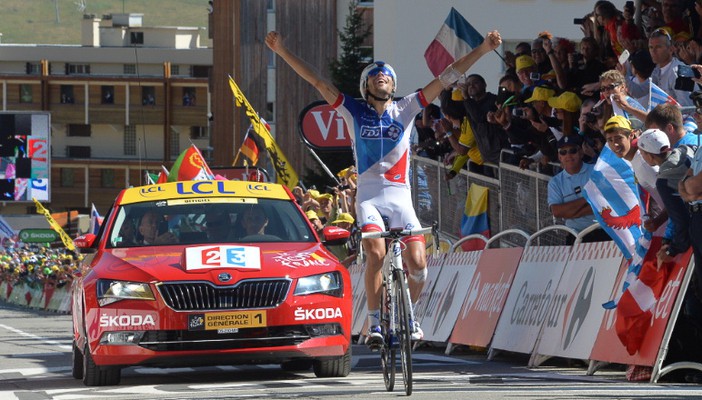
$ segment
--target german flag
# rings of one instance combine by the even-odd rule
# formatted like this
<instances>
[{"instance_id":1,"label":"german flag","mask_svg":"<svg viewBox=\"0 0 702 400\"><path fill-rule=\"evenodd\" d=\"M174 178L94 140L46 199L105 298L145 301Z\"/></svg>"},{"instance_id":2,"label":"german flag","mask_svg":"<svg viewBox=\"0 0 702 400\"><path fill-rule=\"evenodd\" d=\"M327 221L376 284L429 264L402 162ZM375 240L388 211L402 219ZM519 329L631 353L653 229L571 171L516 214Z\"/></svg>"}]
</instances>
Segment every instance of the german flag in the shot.
<instances>
[{"instance_id":1,"label":"german flag","mask_svg":"<svg viewBox=\"0 0 702 400\"><path fill-rule=\"evenodd\" d=\"M251 160L251 165L256 165L258 161L259 157L259 148L254 140L251 136L247 136L242 145L241 150L242 153Z\"/></svg>"}]
</instances>

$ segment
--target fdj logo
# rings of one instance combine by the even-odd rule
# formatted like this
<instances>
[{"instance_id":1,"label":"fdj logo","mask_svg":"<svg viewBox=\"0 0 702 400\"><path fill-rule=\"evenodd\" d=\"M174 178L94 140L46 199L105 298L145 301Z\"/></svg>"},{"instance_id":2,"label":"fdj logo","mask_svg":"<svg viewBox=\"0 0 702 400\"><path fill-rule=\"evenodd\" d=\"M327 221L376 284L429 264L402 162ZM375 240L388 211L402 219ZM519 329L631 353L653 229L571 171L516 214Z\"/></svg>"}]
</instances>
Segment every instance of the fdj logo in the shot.
<instances>
[{"instance_id":1,"label":"fdj logo","mask_svg":"<svg viewBox=\"0 0 702 400\"><path fill-rule=\"evenodd\" d=\"M361 138L366 139L389 139L393 141L397 141L402 133L402 128L395 124L393 124L382 130L377 127L362 126L360 133Z\"/></svg>"}]
</instances>

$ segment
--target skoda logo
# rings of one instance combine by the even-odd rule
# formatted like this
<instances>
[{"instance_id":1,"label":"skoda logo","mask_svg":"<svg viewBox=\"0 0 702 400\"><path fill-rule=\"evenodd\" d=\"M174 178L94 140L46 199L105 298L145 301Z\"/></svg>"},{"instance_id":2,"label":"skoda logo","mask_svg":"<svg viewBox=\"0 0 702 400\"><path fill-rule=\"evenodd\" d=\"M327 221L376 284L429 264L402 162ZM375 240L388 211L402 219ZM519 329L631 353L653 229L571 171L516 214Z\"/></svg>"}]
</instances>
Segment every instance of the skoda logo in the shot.
<instances>
[{"instance_id":1,"label":"skoda logo","mask_svg":"<svg viewBox=\"0 0 702 400\"><path fill-rule=\"evenodd\" d=\"M218 275L218 279L222 282L227 282L231 280L232 278L232 276L228 273L222 273Z\"/></svg>"}]
</instances>

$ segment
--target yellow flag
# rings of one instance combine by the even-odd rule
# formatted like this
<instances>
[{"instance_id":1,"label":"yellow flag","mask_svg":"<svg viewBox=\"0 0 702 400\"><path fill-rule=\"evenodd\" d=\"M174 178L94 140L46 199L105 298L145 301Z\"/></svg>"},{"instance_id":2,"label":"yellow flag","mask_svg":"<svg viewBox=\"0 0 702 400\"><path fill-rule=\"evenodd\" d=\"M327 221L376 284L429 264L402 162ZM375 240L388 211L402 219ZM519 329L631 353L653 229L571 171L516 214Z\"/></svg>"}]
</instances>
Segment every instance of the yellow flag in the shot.
<instances>
[{"instance_id":1,"label":"yellow flag","mask_svg":"<svg viewBox=\"0 0 702 400\"><path fill-rule=\"evenodd\" d=\"M245 111L251 122L254 131L263 141L274 166L279 183L282 183L290 189L294 188L298 183L298 176L277 144L266 127L261 121L259 117L231 76L229 76L229 83L234 96L235 102L238 107L244 107Z\"/></svg>"},{"instance_id":2,"label":"yellow flag","mask_svg":"<svg viewBox=\"0 0 702 400\"><path fill-rule=\"evenodd\" d=\"M48 210L42 206L40 202L34 198L32 198L36 206L38 214L42 214L46 217L47 221L52 229L58 233L65 247L72 251L75 251L75 246L71 238L53 218ZM70 214L69 212L68 218L70 218Z\"/></svg>"}]
</instances>

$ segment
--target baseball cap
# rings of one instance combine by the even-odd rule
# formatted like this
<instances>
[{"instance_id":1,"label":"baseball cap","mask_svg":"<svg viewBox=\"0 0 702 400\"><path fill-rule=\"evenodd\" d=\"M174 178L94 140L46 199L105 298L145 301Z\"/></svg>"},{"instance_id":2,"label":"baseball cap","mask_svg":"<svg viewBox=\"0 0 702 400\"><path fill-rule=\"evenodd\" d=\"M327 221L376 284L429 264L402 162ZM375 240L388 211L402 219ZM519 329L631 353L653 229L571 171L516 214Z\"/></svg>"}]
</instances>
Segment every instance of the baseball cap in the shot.
<instances>
[{"instance_id":1,"label":"baseball cap","mask_svg":"<svg viewBox=\"0 0 702 400\"><path fill-rule=\"evenodd\" d=\"M620 115L615 115L606 122L604 127L606 132L616 128L623 129L630 131L632 130L632 126L630 121L626 118Z\"/></svg>"},{"instance_id":2,"label":"baseball cap","mask_svg":"<svg viewBox=\"0 0 702 400\"><path fill-rule=\"evenodd\" d=\"M353 224L355 220L351 214L347 213L343 213L339 214L337 219L332 222L332 224L336 224L338 223L345 222Z\"/></svg>"},{"instance_id":3,"label":"baseball cap","mask_svg":"<svg viewBox=\"0 0 702 400\"><path fill-rule=\"evenodd\" d=\"M516 72L518 72L522 70L523 69L536 65L535 61L534 60L531 56L527 55L524 55L517 57L515 61Z\"/></svg>"},{"instance_id":4,"label":"baseball cap","mask_svg":"<svg viewBox=\"0 0 702 400\"><path fill-rule=\"evenodd\" d=\"M638 148L652 154L659 154L670 151L670 144L668 136L662 131L658 129L649 129L644 131L638 139Z\"/></svg>"},{"instance_id":5,"label":"baseball cap","mask_svg":"<svg viewBox=\"0 0 702 400\"><path fill-rule=\"evenodd\" d=\"M319 219L319 218L316 212L312 210L307 210L305 214L310 221L314 219Z\"/></svg>"},{"instance_id":6,"label":"baseball cap","mask_svg":"<svg viewBox=\"0 0 702 400\"><path fill-rule=\"evenodd\" d=\"M324 193L325 194L321 194L316 197L316 200L319 201L323 199L328 199L326 200L332 201L334 197L333 196L332 194Z\"/></svg>"},{"instance_id":7,"label":"baseball cap","mask_svg":"<svg viewBox=\"0 0 702 400\"><path fill-rule=\"evenodd\" d=\"M567 146L578 146L582 145L583 141L580 135L576 134L572 134L574 135L565 135L560 139L558 140L557 144L557 148L561 148Z\"/></svg>"},{"instance_id":8,"label":"baseball cap","mask_svg":"<svg viewBox=\"0 0 702 400\"><path fill-rule=\"evenodd\" d=\"M576 112L581 108L582 102L580 98L576 94L572 92L567 91L556 97L552 97L548 99L548 103L552 108L561 109L570 112Z\"/></svg>"},{"instance_id":9,"label":"baseball cap","mask_svg":"<svg viewBox=\"0 0 702 400\"><path fill-rule=\"evenodd\" d=\"M524 101L527 103L535 101L547 101L555 95L555 91L549 88L537 86L534 89L531 97Z\"/></svg>"}]
</instances>

